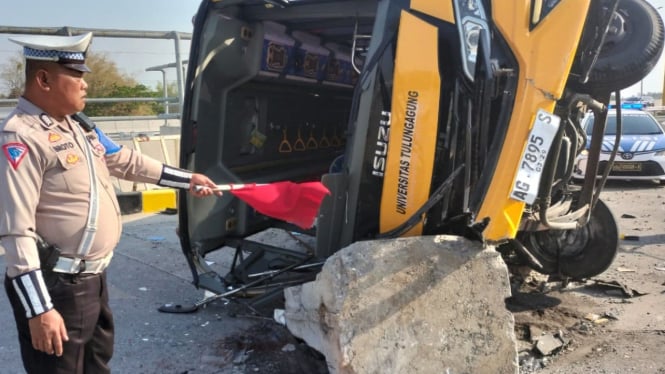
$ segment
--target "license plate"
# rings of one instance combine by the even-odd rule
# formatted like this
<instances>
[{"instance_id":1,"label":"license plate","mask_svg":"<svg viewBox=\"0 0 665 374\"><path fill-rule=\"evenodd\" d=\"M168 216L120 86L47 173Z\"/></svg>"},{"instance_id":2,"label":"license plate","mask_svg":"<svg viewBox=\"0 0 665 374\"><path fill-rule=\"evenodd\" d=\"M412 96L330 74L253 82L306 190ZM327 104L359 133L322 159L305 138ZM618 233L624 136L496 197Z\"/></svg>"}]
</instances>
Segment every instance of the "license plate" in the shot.
<instances>
[{"instance_id":1,"label":"license plate","mask_svg":"<svg viewBox=\"0 0 665 374\"><path fill-rule=\"evenodd\" d=\"M520 159L517 173L510 196L512 199L524 202L528 204L533 204L537 196L544 165L551 147L554 138L560 124L560 117L539 109L535 117L533 125L524 148Z\"/></svg>"},{"instance_id":2,"label":"license plate","mask_svg":"<svg viewBox=\"0 0 665 374\"><path fill-rule=\"evenodd\" d=\"M612 167L612 171L641 171L641 164L639 163L629 163L623 162L617 163L615 162Z\"/></svg>"}]
</instances>

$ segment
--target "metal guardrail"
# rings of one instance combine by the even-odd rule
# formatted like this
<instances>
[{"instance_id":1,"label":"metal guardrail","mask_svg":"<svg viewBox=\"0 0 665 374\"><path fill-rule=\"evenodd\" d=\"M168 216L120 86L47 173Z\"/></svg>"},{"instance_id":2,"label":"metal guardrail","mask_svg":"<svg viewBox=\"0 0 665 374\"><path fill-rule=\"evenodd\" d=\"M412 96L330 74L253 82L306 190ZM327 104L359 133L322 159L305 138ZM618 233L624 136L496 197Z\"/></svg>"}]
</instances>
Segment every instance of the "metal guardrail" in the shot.
<instances>
[{"instance_id":1,"label":"metal guardrail","mask_svg":"<svg viewBox=\"0 0 665 374\"><path fill-rule=\"evenodd\" d=\"M147 68L146 71L161 71L164 82L164 96L160 98L87 98L86 101L90 103L148 102L159 102L164 103L165 113L152 116L105 116L91 117L92 120L100 122L107 121L132 121L155 120L164 120L166 125L168 119L180 119L180 113L169 113L168 104L178 104L182 108L184 97L184 67L188 61L181 58L180 40L191 40L193 34L174 31L150 31L109 29L66 27L26 27L0 26L0 34L11 34L22 35L26 34L37 35L76 35L92 31L94 37L111 38L163 39L173 39L174 45L175 63L166 64ZM167 86L164 69L175 67L176 71L178 92L176 97L168 97L166 90ZM0 122L10 112L17 103L18 99L0 99Z\"/></svg>"},{"instance_id":2,"label":"metal guardrail","mask_svg":"<svg viewBox=\"0 0 665 374\"><path fill-rule=\"evenodd\" d=\"M650 113L663 125L665 124L665 106L656 106L652 107L648 107L644 109L646 111Z\"/></svg>"},{"instance_id":3,"label":"metal guardrail","mask_svg":"<svg viewBox=\"0 0 665 374\"><path fill-rule=\"evenodd\" d=\"M167 113L144 116L102 116L90 117L94 122L115 121L134 121L159 120L180 119L180 113ZM87 98L85 102L92 103L109 103L132 102L153 102L178 103L178 97L167 97L165 98ZM5 116L10 112L17 103L19 99L0 99L0 116L0 121L4 120ZM5 114L2 110L4 108L8 108Z\"/></svg>"},{"instance_id":4,"label":"metal guardrail","mask_svg":"<svg viewBox=\"0 0 665 374\"><path fill-rule=\"evenodd\" d=\"M645 110L652 113L665 113L665 106L655 106L651 107L646 107Z\"/></svg>"},{"instance_id":5,"label":"metal guardrail","mask_svg":"<svg viewBox=\"0 0 665 374\"><path fill-rule=\"evenodd\" d=\"M191 40L193 34L174 31L150 31L84 28L71 27L67 26L59 28L53 27L24 27L0 26L0 33L5 34L22 34L55 35L76 35L88 32L92 32L94 37L119 38L158 39L172 39L174 43L175 63L178 88L178 101L181 108L183 103L184 83L184 76L183 69L184 61L181 59L180 40Z\"/></svg>"}]
</instances>

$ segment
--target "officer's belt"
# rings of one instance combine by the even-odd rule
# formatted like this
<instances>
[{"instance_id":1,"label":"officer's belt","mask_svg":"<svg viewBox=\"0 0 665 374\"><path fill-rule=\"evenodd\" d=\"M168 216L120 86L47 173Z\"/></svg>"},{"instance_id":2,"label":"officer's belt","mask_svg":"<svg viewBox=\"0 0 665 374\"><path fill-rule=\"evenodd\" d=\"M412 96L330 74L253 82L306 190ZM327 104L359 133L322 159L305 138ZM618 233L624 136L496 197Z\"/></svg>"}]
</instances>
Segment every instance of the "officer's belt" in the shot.
<instances>
[{"instance_id":1,"label":"officer's belt","mask_svg":"<svg viewBox=\"0 0 665 374\"><path fill-rule=\"evenodd\" d=\"M78 258L69 258L60 256L55 266L52 271L57 273L76 274L98 274L105 270L110 262L113 255L113 251L103 258L95 260L85 260Z\"/></svg>"}]
</instances>

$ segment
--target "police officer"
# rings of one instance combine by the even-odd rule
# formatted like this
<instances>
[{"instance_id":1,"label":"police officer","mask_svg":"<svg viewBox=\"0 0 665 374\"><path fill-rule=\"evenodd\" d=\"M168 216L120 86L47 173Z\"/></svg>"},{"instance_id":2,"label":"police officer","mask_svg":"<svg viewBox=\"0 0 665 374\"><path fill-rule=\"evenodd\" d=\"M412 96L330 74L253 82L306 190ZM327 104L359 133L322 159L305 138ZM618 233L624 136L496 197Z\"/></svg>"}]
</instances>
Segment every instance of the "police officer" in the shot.
<instances>
[{"instance_id":1,"label":"police officer","mask_svg":"<svg viewBox=\"0 0 665 374\"><path fill-rule=\"evenodd\" d=\"M14 311L24 367L30 373L110 373L108 364L113 352L114 325L108 299L105 270L121 235L121 217L110 175L130 180L186 189L196 196L207 196L213 193L210 189L194 189L195 184L214 188L215 184L206 176L168 166L130 149L119 147L98 129L84 126L71 116L84 109L87 85L82 75L90 71L85 64L85 56L93 34L89 33L78 36L36 36L11 39L23 47L26 60L26 83L24 92L15 109L0 126L0 244L6 254L5 288ZM38 248L38 238L42 238L53 247L47 250L42 246L42 260Z\"/></svg>"}]
</instances>

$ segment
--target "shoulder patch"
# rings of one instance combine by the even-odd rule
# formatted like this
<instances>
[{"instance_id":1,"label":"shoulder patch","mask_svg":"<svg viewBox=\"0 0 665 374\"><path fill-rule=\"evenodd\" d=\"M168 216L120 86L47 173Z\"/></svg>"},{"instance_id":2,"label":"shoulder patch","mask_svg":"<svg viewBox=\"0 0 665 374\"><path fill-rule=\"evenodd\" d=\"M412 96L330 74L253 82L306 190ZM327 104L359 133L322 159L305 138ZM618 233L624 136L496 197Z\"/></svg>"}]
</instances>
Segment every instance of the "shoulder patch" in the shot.
<instances>
[{"instance_id":1,"label":"shoulder patch","mask_svg":"<svg viewBox=\"0 0 665 374\"><path fill-rule=\"evenodd\" d=\"M13 142L9 143L3 145L2 148L6 157L12 166L15 171L23 159L28 152L28 147L22 143Z\"/></svg>"}]
</instances>

